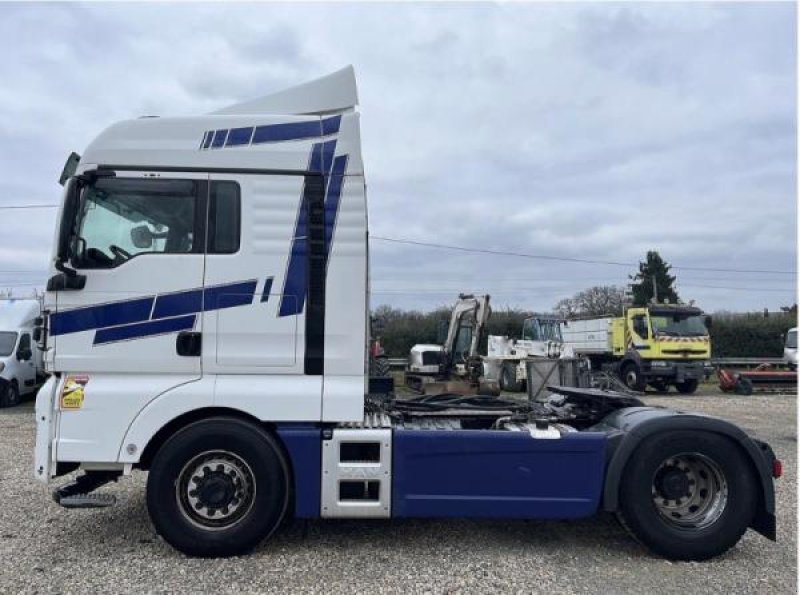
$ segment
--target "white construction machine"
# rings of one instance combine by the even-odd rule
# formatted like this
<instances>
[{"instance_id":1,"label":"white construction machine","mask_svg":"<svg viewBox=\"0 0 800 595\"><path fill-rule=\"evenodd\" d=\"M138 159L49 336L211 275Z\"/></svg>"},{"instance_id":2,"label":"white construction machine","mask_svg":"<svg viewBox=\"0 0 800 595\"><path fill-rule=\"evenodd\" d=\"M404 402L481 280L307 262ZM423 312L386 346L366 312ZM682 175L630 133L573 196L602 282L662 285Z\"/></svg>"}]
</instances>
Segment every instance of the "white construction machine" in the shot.
<instances>
[{"instance_id":1,"label":"white construction machine","mask_svg":"<svg viewBox=\"0 0 800 595\"><path fill-rule=\"evenodd\" d=\"M411 348L405 380L406 385L413 390L426 394L454 393L465 394L480 394L494 395L500 393L496 381L487 381L482 358L478 353L480 338L491 313L489 295L460 294L458 300L454 305L446 332L440 334L442 344L417 344Z\"/></svg>"},{"instance_id":2,"label":"white construction machine","mask_svg":"<svg viewBox=\"0 0 800 595\"><path fill-rule=\"evenodd\" d=\"M527 380L527 370L526 361L530 358L558 359L562 354L562 338L559 319L552 315L535 315L524 320L520 339L514 339L507 336L489 335L487 346L487 355L484 359L485 377L497 380L500 390L507 392L525 391Z\"/></svg>"}]
</instances>

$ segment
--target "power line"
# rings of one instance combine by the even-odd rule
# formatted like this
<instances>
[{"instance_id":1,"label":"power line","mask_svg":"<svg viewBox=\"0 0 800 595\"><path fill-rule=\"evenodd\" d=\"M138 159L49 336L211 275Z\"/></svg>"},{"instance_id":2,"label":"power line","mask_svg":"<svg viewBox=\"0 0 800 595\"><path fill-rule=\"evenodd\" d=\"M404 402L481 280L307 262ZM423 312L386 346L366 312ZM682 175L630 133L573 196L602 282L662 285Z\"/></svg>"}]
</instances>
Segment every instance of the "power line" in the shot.
<instances>
[{"instance_id":1,"label":"power line","mask_svg":"<svg viewBox=\"0 0 800 595\"><path fill-rule=\"evenodd\" d=\"M60 205L52 204L32 204L30 205L0 205L0 210L8 210L13 209L17 210L28 209L57 208Z\"/></svg>"},{"instance_id":2,"label":"power line","mask_svg":"<svg viewBox=\"0 0 800 595\"><path fill-rule=\"evenodd\" d=\"M371 235L370 239L396 243L473 253L477 253L501 256L510 256L553 261L631 267L637 267L639 263L630 263L579 258L575 257L560 257L549 255L543 255L510 251L504 251L442 244ZM796 271L760 270L704 267L672 266L672 269L685 270L742 273L767 274L787 274L796 275Z\"/></svg>"}]
</instances>

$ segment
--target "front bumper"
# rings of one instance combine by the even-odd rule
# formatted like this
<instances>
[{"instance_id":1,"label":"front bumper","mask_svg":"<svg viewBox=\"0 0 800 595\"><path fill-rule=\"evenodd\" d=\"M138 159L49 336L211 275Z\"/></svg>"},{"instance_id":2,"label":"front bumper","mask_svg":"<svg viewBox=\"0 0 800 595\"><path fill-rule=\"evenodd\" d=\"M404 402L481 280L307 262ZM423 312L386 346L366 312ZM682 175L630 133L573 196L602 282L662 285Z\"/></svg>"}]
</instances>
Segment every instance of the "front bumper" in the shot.
<instances>
[{"instance_id":1,"label":"front bumper","mask_svg":"<svg viewBox=\"0 0 800 595\"><path fill-rule=\"evenodd\" d=\"M659 360L658 362L644 362L643 371L646 377L652 379L660 379L678 382L683 382L689 380L695 380L702 381L707 375L705 360L688 362L682 361Z\"/></svg>"}]
</instances>

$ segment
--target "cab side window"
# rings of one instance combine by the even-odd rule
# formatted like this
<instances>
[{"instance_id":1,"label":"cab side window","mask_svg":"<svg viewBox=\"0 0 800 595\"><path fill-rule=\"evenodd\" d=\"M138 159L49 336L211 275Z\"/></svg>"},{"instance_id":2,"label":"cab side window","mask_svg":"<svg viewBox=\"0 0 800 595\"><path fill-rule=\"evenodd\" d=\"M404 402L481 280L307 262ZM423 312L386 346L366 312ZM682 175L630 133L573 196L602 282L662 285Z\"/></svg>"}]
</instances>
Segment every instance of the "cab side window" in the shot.
<instances>
[{"instance_id":1,"label":"cab side window","mask_svg":"<svg viewBox=\"0 0 800 595\"><path fill-rule=\"evenodd\" d=\"M17 355L20 360L25 360L29 359L32 355L32 349L31 336L27 333L23 333L20 338L17 350Z\"/></svg>"},{"instance_id":2,"label":"cab side window","mask_svg":"<svg viewBox=\"0 0 800 595\"><path fill-rule=\"evenodd\" d=\"M646 317L643 315L637 315L633 317L632 322L633 329L636 334L642 338L649 338L648 326Z\"/></svg>"},{"instance_id":3,"label":"cab side window","mask_svg":"<svg viewBox=\"0 0 800 595\"><path fill-rule=\"evenodd\" d=\"M214 181L211 186L209 216L208 254L231 254L239 251L241 227L241 201L239 184L231 181Z\"/></svg>"},{"instance_id":4,"label":"cab side window","mask_svg":"<svg viewBox=\"0 0 800 595\"><path fill-rule=\"evenodd\" d=\"M77 232L73 249L73 264L78 268L113 268L140 254L149 253L182 253L203 252L201 237L202 219L198 203L199 183L194 180L185 180L130 178L101 178L85 190L76 227Z\"/></svg>"}]
</instances>

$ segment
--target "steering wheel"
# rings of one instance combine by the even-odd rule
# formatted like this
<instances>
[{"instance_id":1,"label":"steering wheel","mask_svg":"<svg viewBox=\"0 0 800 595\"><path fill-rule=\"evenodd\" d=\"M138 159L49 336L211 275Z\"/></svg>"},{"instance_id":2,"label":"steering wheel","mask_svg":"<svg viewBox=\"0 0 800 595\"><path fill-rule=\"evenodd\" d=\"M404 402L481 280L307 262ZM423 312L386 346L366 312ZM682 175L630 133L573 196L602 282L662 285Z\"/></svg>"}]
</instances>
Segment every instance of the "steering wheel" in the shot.
<instances>
[{"instance_id":1,"label":"steering wheel","mask_svg":"<svg viewBox=\"0 0 800 595\"><path fill-rule=\"evenodd\" d=\"M115 258L121 261L125 261L131 258L131 254L118 246L114 245L110 245L109 250L114 254Z\"/></svg>"}]
</instances>

